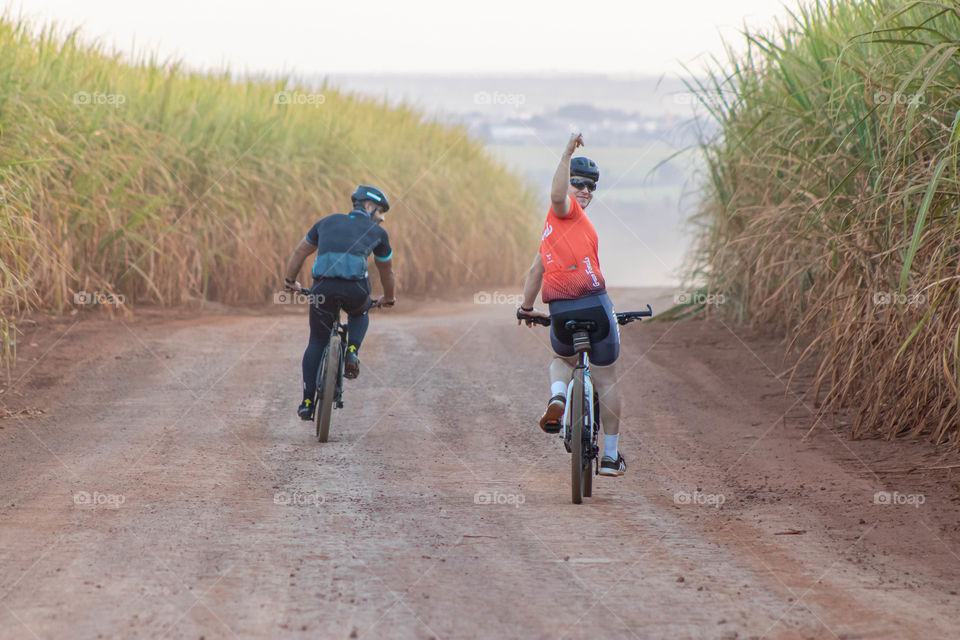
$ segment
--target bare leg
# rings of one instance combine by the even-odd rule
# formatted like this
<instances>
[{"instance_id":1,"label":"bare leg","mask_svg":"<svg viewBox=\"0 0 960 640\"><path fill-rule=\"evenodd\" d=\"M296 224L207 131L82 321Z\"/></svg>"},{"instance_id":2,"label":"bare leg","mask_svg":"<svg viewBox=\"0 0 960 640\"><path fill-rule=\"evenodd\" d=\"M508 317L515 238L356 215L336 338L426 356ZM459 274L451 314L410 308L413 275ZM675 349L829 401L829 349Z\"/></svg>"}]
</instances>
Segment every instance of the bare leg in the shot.
<instances>
[{"instance_id":1,"label":"bare leg","mask_svg":"<svg viewBox=\"0 0 960 640\"><path fill-rule=\"evenodd\" d=\"M621 405L620 395L616 386L616 363L608 366L591 365L591 371L601 404L600 412L604 433L610 435L619 434L619 428ZM571 379L576 362L576 357L565 358L560 356L555 356L550 366L550 373L551 383L559 381L566 385Z\"/></svg>"},{"instance_id":2,"label":"bare leg","mask_svg":"<svg viewBox=\"0 0 960 640\"><path fill-rule=\"evenodd\" d=\"M556 433L561 427L560 423L564 410L564 402L554 398L560 390L555 388L561 385L565 391L571 378L574 365L576 361L572 358L566 359L556 355L550 366L551 392L551 400L540 419L540 428L547 433Z\"/></svg>"},{"instance_id":3,"label":"bare leg","mask_svg":"<svg viewBox=\"0 0 960 640\"><path fill-rule=\"evenodd\" d=\"M566 358L559 356L554 356L550 366L550 375L551 385L556 382L561 382L566 386L571 379L576 361L575 358Z\"/></svg>"},{"instance_id":4,"label":"bare leg","mask_svg":"<svg viewBox=\"0 0 960 640\"><path fill-rule=\"evenodd\" d=\"M616 386L616 363L608 366L591 365L591 370L600 400L600 414L604 432L608 435L615 435L619 433L621 404L620 395Z\"/></svg>"}]
</instances>

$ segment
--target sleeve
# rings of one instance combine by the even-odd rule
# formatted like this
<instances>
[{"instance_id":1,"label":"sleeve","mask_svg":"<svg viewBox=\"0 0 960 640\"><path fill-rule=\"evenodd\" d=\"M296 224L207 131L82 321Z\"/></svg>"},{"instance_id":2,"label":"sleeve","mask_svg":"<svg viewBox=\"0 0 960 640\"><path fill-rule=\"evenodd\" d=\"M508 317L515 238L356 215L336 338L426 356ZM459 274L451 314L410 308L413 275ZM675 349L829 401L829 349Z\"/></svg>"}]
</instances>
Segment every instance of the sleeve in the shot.
<instances>
[{"instance_id":1,"label":"sleeve","mask_svg":"<svg viewBox=\"0 0 960 640\"><path fill-rule=\"evenodd\" d=\"M550 218L557 220L575 220L584 213L582 208L579 204L573 197L568 195L568 199L570 200L570 205L568 213L565 217L561 218L554 213L552 203L548 211L548 223Z\"/></svg>"},{"instance_id":2,"label":"sleeve","mask_svg":"<svg viewBox=\"0 0 960 640\"><path fill-rule=\"evenodd\" d=\"M319 236L319 231L318 229L320 224L318 221L307 233L304 239L309 243L315 246L319 245L318 244Z\"/></svg>"},{"instance_id":3,"label":"sleeve","mask_svg":"<svg viewBox=\"0 0 960 640\"><path fill-rule=\"evenodd\" d=\"M381 241L373 250L375 260L379 262L384 262L391 259L392 255L392 249L389 242L389 238L387 232L381 228L382 234Z\"/></svg>"}]
</instances>

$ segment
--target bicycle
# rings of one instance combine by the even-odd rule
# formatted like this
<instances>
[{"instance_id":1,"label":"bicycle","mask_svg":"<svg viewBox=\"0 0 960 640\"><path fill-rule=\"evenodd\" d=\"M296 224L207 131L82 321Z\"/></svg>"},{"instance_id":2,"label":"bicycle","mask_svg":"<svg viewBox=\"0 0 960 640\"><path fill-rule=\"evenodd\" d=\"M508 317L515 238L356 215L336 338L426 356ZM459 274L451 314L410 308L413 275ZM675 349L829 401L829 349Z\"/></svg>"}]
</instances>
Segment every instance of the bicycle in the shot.
<instances>
[{"instance_id":1,"label":"bicycle","mask_svg":"<svg viewBox=\"0 0 960 640\"><path fill-rule=\"evenodd\" d=\"M592 476L599 473L599 455L598 438L601 426L599 395L593 384L589 367L589 357L592 347L589 334L597 329L596 321L589 320L583 321L572 319L564 322L564 328L573 335L573 344L578 360L567 388L567 401L562 420L562 436L567 452L571 453L571 494L573 504L581 504L583 497L592 497ZM617 322L621 326L653 315L649 303L646 310L616 313ZM543 326L551 326L551 318L525 315L519 308L516 315L518 320L528 320Z\"/></svg>"},{"instance_id":2,"label":"bicycle","mask_svg":"<svg viewBox=\"0 0 960 640\"><path fill-rule=\"evenodd\" d=\"M319 442L324 443L328 441L329 429L334 407L343 408L343 398L344 362L348 336L346 324L341 323L342 299L335 298L337 305L331 328L330 338L321 358L321 364L318 370L314 397L316 436ZM370 309L393 306L394 303L381 303L373 299ZM309 296L313 295L309 289L301 288L300 293Z\"/></svg>"}]
</instances>

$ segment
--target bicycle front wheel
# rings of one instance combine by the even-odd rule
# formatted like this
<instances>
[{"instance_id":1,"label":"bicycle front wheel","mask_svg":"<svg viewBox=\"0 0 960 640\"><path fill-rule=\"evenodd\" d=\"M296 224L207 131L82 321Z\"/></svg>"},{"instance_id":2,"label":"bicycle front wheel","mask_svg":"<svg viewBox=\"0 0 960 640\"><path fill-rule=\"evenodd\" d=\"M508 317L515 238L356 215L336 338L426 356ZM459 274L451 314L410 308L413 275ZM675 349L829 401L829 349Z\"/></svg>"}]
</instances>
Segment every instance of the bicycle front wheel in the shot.
<instances>
[{"instance_id":1,"label":"bicycle front wheel","mask_svg":"<svg viewBox=\"0 0 960 640\"><path fill-rule=\"evenodd\" d=\"M592 497L592 484L594 472L593 460L588 457L583 462L584 469L583 472L583 497ZM584 443L584 448L586 449L588 443Z\"/></svg>"},{"instance_id":2,"label":"bicycle front wheel","mask_svg":"<svg viewBox=\"0 0 960 640\"><path fill-rule=\"evenodd\" d=\"M599 409L599 400L595 391L594 394L594 401L593 424L591 429L588 421L586 424L584 436L586 440L585 446L586 450L584 485L584 497L592 497L592 484L596 469L597 459L593 452L596 450L597 442L597 435L599 431L600 424ZM589 414L589 404L584 393L584 402L585 412Z\"/></svg>"},{"instance_id":3,"label":"bicycle front wheel","mask_svg":"<svg viewBox=\"0 0 960 640\"><path fill-rule=\"evenodd\" d=\"M335 334L331 338L322 360L318 383L319 398L316 410L316 432L319 442L327 442L330 424L335 398L337 377L340 369L340 359L342 354L340 336Z\"/></svg>"},{"instance_id":4,"label":"bicycle front wheel","mask_svg":"<svg viewBox=\"0 0 960 640\"><path fill-rule=\"evenodd\" d=\"M585 481L584 457L585 453L584 440L586 416L586 409L584 401L584 380L583 369L577 369L574 373L572 389L571 424L570 442L571 448L571 495L573 504L581 504L584 495Z\"/></svg>"}]
</instances>

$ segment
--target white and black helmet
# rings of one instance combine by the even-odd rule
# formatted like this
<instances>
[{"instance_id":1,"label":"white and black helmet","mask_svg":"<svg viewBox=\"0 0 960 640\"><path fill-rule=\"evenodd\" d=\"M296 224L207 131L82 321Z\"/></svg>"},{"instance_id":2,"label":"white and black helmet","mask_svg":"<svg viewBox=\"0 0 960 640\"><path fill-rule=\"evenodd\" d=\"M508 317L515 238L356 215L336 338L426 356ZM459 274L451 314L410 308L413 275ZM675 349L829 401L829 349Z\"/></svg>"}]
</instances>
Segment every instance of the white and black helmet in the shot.
<instances>
[{"instance_id":1,"label":"white and black helmet","mask_svg":"<svg viewBox=\"0 0 960 640\"><path fill-rule=\"evenodd\" d=\"M387 197L381 190L375 187L364 185L359 185L351 197L355 207L362 201L369 200L374 202L382 207L383 212L387 212L390 207Z\"/></svg>"}]
</instances>

